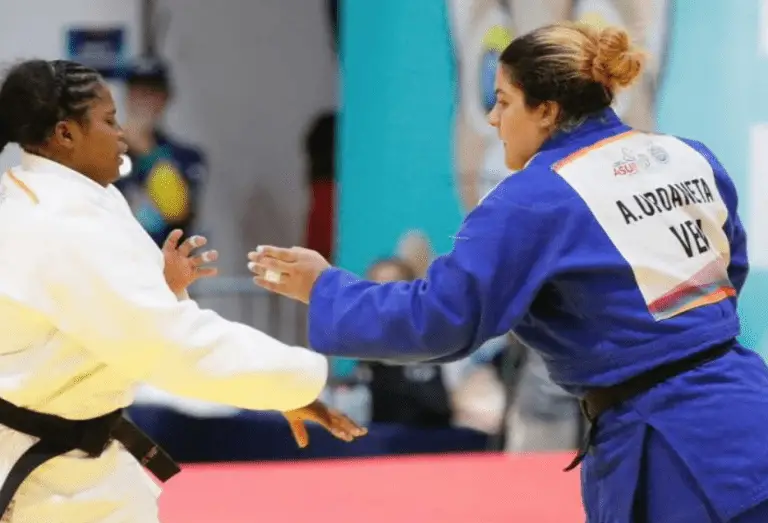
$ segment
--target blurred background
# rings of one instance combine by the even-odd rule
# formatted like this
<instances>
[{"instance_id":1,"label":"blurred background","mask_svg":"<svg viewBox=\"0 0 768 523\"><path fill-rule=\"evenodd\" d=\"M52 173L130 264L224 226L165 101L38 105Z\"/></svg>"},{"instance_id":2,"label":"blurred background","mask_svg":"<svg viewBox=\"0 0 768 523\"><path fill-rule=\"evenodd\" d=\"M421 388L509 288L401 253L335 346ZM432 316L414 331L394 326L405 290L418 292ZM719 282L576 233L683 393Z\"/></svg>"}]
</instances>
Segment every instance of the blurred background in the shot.
<instances>
[{"instance_id":1,"label":"blurred background","mask_svg":"<svg viewBox=\"0 0 768 523\"><path fill-rule=\"evenodd\" d=\"M173 227L204 235L221 254L219 278L197 284L192 293L201 305L293 344L306 345L305 308L253 287L245 267L245 253L260 244L303 245L318 250L340 266L379 281L419 278L433 257L447 251L464 214L505 175L499 144L484 118L493 103L493 77L498 53L518 34L563 18L626 26L652 58L642 81L617 101L616 110L633 126L702 140L718 155L739 187L741 213L749 234L752 271L742 297L742 343L768 355L768 311L760 300L768 290L768 4L763 0L278 0L29 0L0 9L0 63L4 68L26 58L69 58L97 67L113 87L130 146L131 165L119 183L142 225L159 243ZM490 341L470 359L452 364L403 367L334 360L334 375L323 399L370 427L370 435L351 445L338 442L318 430L311 433L311 447L298 451L282 418L174 397L148 387L140 388L130 416L182 463L186 472L168 484L161 504L165 522L251 521L267 516L289 521L363 518L368 522L434 520L490 523L516 520L559 523L584 519L578 496L578 473L562 474L584 431L575 400L549 381L540 359L511 335ZM15 166L20 153L10 147L0 158L0 169Z\"/></svg>"}]
</instances>

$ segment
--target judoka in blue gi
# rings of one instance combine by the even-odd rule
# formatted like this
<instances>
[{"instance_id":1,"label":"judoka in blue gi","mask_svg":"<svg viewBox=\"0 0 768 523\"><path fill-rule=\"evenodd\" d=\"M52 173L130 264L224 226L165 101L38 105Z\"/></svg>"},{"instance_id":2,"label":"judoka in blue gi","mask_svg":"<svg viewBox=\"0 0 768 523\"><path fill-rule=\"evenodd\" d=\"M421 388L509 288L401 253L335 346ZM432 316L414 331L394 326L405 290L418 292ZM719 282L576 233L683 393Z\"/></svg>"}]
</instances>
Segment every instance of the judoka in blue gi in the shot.
<instances>
[{"instance_id":1,"label":"judoka in blue gi","mask_svg":"<svg viewBox=\"0 0 768 523\"><path fill-rule=\"evenodd\" d=\"M736 188L721 164L703 144L686 139L642 132L627 127L610 108L616 92L636 79L644 63L623 30L566 24L543 27L514 40L502 54L496 78L497 101L488 118L504 144L507 167L516 172L497 185L465 219L450 253L435 260L422 281L375 284L333 267L312 250L267 247L249 256L257 285L309 304L310 345L326 355L365 359L444 362L465 357L487 340L511 330L543 356L553 381L581 398L583 410L592 423L589 442L569 469L581 462L583 499L589 523L768 523L768 369L760 357L738 344L737 299L748 272L745 233L738 216Z\"/></svg>"}]
</instances>

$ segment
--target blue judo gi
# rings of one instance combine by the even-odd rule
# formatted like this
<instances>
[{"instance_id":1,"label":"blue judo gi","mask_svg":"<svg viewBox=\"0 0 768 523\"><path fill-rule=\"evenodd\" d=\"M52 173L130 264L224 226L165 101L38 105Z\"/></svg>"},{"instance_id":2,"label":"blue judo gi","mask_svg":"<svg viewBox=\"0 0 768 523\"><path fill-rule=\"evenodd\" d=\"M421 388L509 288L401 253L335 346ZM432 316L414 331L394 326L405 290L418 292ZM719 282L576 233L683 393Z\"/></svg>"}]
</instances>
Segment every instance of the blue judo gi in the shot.
<instances>
[{"instance_id":1,"label":"blue judo gi","mask_svg":"<svg viewBox=\"0 0 768 523\"><path fill-rule=\"evenodd\" d=\"M335 267L324 272L313 287L309 309L310 345L326 355L407 363L417 361L445 362L466 357L488 340L511 330L542 355L554 382L579 396L591 388L615 385L643 372L726 342L732 348L726 355L666 381L608 411L598 419L592 447L581 468L584 505L589 523L646 523L768 522L768 369L760 357L734 341L739 332L737 298L748 272L745 233L737 213L737 196L733 182L713 154L701 143L669 136L638 132L624 125L610 109L568 132L560 132L547 142L524 169L506 178L465 218L450 253L435 260L423 281L374 284Z\"/></svg>"}]
</instances>

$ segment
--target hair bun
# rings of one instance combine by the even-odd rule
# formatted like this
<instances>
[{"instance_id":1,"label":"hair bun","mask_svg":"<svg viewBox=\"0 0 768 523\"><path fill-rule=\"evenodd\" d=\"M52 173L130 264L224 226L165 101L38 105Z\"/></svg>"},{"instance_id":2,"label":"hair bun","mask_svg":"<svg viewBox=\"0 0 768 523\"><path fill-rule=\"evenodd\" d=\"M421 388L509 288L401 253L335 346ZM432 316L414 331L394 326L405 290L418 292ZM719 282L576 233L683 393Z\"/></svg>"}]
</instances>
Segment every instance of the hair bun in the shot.
<instances>
[{"instance_id":1,"label":"hair bun","mask_svg":"<svg viewBox=\"0 0 768 523\"><path fill-rule=\"evenodd\" d=\"M597 44L597 50L592 67L592 75L594 80L613 90L619 87L625 87L633 83L640 76L645 60L645 54L632 46L629 35L625 30L614 27L608 27L599 32Z\"/></svg>"}]
</instances>

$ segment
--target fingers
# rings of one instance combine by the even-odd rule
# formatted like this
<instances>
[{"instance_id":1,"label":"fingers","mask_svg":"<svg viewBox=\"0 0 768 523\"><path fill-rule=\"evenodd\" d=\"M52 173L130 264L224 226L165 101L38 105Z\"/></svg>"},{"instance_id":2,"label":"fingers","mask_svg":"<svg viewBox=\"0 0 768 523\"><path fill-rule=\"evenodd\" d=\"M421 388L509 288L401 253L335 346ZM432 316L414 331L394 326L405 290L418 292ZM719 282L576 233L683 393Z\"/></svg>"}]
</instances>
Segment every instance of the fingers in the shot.
<instances>
[{"instance_id":1,"label":"fingers","mask_svg":"<svg viewBox=\"0 0 768 523\"><path fill-rule=\"evenodd\" d=\"M210 250L189 259L191 264L195 269L194 279L208 278L218 275L218 268L214 267L207 267L202 265L214 262L218 259L218 252L214 250Z\"/></svg>"},{"instance_id":2,"label":"fingers","mask_svg":"<svg viewBox=\"0 0 768 523\"><path fill-rule=\"evenodd\" d=\"M218 275L218 268L214 267L201 267L196 270L195 277L196 279L214 277Z\"/></svg>"},{"instance_id":3,"label":"fingers","mask_svg":"<svg viewBox=\"0 0 768 523\"><path fill-rule=\"evenodd\" d=\"M297 267L294 262L287 262L277 258L266 257L259 253L254 257L260 261L251 261L247 264L248 270L255 275L254 282L258 285L273 292L280 292L280 289L285 287Z\"/></svg>"},{"instance_id":4,"label":"fingers","mask_svg":"<svg viewBox=\"0 0 768 523\"><path fill-rule=\"evenodd\" d=\"M303 422L311 421L319 424L335 437L347 442L351 442L367 434L367 430L357 424L344 414L329 408L319 400L309 406L285 413L295 439L301 448L308 443L308 432Z\"/></svg>"},{"instance_id":5,"label":"fingers","mask_svg":"<svg viewBox=\"0 0 768 523\"><path fill-rule=\"evenodd\" d=\"M295 263L299 257L295 248L283 248L271 246L259 246L256 250L251 252L248 256L250 260L258 263L263 259L275 259L278 261L289 263Z\"/></svg>"},{"instance_id":6,"label":"fingers","mask_svg":"<svg viewBox=\"0 0 768 523\"><path fill-rule=\"evenodd\" d=\"M345 415L338 412L331 412L331 426L329 429L334 436L345 441L351 442L356 438L361 437L367 434L367 429L364 428L356 424L355 422Z\"/></svg>"},{"instance_id":7,"label":"fingers","mask_svg":"<svg viewBox=\"0 0 768 523\"><path fill-rule=\"evenodd\" d=\"M290 292L285 289L284 285L279 282L275 282L264 279L263 277L258 276L253 278L254 283L268 291L285 296L292 299Z\"/></svg>"},{"instance_id":8,"label":"fingers","mask_svg":"<svg viewBox=\"0 0 768 523\"><path fill-rule=\"evenodd\" d=\"M330 266L318 252L298 247L287 249L268 246L264 246L248 254L249 261L248 268L255 275L254 282L259 286L265 289L308 304L311 295L311 291L319 275Z\"/></svg>"},{"instance_id":9,"label":"fingers","mask_svg":"<svg viewBox=\"0 0 768 523\"><path fill-rule=\"evenodd\" d=\"M178 243L184 232L180 229L174 229L168 236L165 241L163 245L163 250L174 250L178 247Z\"/></svg>"},{"instance_id":10,"label":"fingers","mask_svg":"<svg viewBox=\"0 0 768 523\"><path fill-rule=\"evenodd\" d=\"M335 437L344 441L351 442L356 438L366 434L367 430L361 427L345 415L338 411L330 409L323 405L316 404L312 410L314 420L325 428Z\"/></svg>"},{"instance_id":11,"label":"fingers","mask_svg":"<svg viewBox=\"0 0 768 523\"><path fill-rule=\"evenodd\" d=\"M301 448L306 448L309 443L309 437L308 432L305 425L303 421L299 420L289 420L289 425L292 432L294 438L297 444Z\"/></svg>"},{"instance_id":12,"label":"fingers","mask_svg":"<svg viewBox=\"0 0 768 523\"><path fill-rule=\"evenodd\" d=\"M207 263L212 263L218 260L219 253L215 250L210 250L190 258L190 261L194 267L200 267Z\"/></svg>"},{"instance_id":13,"label":"fingers","mask_svg":"<svg viewBox=\"0 0 768 523\"><path fill-rule=\"evenodd\" d=\"M194 249L201 247L207 244L207 238L202 236L196 235L189 238L181 244L178 250L181 255L185 257L188 257Z\"/></svg>"},{"instance_id":14,"label":"fingers","mask_svg":"<svg viewBox=\"0 0 768 523\"><path fill-rule=\"evenodd\" d=\"M284 262L274 263L261 264L252 261L247 264L248 270L256 276L262 278L268 282L277 283L284 282L291 278L291 272L296 268L291 266L283 266L277 267Z\"/></svg>"}]
</instances>

